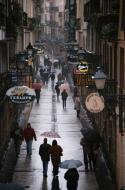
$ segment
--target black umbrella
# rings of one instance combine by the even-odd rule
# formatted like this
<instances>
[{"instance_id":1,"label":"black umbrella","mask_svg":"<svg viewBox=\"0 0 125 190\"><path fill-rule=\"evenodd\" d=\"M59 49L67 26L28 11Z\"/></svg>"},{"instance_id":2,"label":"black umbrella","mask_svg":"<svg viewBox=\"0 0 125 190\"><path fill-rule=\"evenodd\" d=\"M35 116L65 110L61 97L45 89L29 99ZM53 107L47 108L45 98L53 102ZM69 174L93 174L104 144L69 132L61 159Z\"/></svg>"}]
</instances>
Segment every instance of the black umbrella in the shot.
<instances>
[{"instance_id":1,"label":"black umbrella","mask_svg":"<svg viewBox=\"0 0 125 190\"><path fill-rule=\"evenodd\" d=\"M99 142L101 139L100 135L99 134L96 129L95 129L92 127L84 127L80 130L83 135L87 141L95 142Z\"/></svg>"},{"instance_id":2,"label":"black umbrella","mask_svg":"<svg viewBox=\"0 0 125 190\"><path fill-rule=\"evenodd\" d=\"M17 184L11 183L6 183L8 184L2 183L0 183L0 190L24 190L26 189L22 186Z\"/></svg>"}]
</instances>

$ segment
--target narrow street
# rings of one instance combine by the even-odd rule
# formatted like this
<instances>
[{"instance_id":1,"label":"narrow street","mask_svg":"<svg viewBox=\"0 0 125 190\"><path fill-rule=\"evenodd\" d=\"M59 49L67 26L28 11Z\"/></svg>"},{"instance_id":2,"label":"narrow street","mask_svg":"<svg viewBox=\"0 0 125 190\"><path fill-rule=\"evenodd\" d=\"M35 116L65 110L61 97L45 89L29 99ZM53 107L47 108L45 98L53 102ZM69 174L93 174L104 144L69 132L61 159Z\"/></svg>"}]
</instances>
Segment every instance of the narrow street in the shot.
<instances>
[{"instance_id":1,"label":"narrow street","mask_svg":"<svg viewBox=\"0 0 125 190\"><path fill-rule=\"evenodd\" d=\"M58 144L62 146L63 152L62 161L68 159L80 159L83 163L83 155L82 148L80 145L80 139L82 136L80 132L81 124L79 120L76 116L76 112L74 109L74 105L71 92L69 95L67 101L67 106L66 110L63 110L62 105L61 96L59 102L56 101L56 96L55 92L51 88L51 82L49 82L48 87L44 86L41 91L41 96L39 105L37 104L35 99L33 106L30 116L29 121L34 129L36 133L37 137L37 141L33 141L33 153L31 158L26 157L26 145L24 140L22 144L21 149L17 163L15 169L13 177L13 182L20 184L26 187L30 190L51 190L52 182L53 178L52 171L52 165L50 160L49 164L48 173L48 177L46 178L43 177L42 166L42 162L38 153L40 144L44 142L43 141L44 136L41 135L42 133L52 131L57 132L60 138L56 138ZM94 173L90 171L86 173L84 169L84 164L78 168L79 174L78 190L98 190L98 187ZM60 169L59 174L59 185L61 190L66 190L66 182L64 178L65 169ZM49 137L47 142L51 144L54 138Z\"/></svg>"}]
</instances>

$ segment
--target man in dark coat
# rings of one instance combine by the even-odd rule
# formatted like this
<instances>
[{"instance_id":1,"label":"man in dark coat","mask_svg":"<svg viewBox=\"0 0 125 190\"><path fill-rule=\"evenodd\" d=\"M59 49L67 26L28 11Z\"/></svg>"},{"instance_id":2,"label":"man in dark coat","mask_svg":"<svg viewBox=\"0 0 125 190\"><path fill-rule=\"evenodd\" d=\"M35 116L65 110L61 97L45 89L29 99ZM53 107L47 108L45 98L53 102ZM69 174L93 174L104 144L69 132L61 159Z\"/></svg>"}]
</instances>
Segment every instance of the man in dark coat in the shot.
<instances>
[{"instance_id":1,"label":"man in dark coat","mask_svg":"<svg viewBox=\"0 0 125 190\"><path fill-rule=\"evenodd\" d=\"M63 109L66 108L66 102L68 95L65 89L64 89L61 94L62 98L63 105Z\"/></svg>"},{"instance_id":2,"label":"man in dark coat","mask_svg":"<svg viewBox=\"0 0 125 190\"><path fill-rule=\"evenodd\" d=\"M56 84L55 86L55 90L57 95L57 101L59 101L60 90L59 85L60 84Z\"/></svg>"},{"instance_id":3,"label":"man in dark coat","mask_svg":"<svg viewBox=\"0 0 125 190\"><path fill-rule=\"evenodd\" d=\"M77 190L78 183L79 177L79 176L78 172L76 168L72 168L68 169L69 170L65 173L64 177L67 181L67 189L70 190Z\"/></svg>"},{"instance_id":4,"label":"man in dark coat","mask_svg":"<svg viewBox=\"0 0 125 190\"><path fill-rule=\"evenodd\" d=\"M49 160L50 162L50 155L49 150L51 146L51 145L47 143L47 138L44 138L44 143L40 145L39 152L39 154L43 163L43 173L44 177L47 177L48 165Z\"/></svg>"}]
</instances>

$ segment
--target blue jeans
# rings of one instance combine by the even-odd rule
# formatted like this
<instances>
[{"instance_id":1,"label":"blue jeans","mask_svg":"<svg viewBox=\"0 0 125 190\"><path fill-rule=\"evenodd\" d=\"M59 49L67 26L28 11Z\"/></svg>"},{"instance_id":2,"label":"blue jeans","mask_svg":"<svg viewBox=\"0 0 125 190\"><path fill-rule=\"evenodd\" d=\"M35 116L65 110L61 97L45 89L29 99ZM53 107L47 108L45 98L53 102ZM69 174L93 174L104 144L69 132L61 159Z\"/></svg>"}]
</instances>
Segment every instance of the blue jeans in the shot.
<instances>
[{"instance_id":1,"label":"blue jeans","mask_svg":"<svg viewBox=\"0 0 125 190\"><path fill-rule=\"evenodd\" d=\"M30 140L26 141L27 150L27 154L30 155L32 155L32 144L33 140Z\"/></svg>"},{"instance_id":2,"label":"blue jeans","mask_svg":"<svg viewBox=\"0 0 125 190\"><path fill-rule=\"evenodd\" d=\"M42 161L43 163L43 171L44 175L47 175L48 167L48 161Z\"/></svg>"}]
</instances>

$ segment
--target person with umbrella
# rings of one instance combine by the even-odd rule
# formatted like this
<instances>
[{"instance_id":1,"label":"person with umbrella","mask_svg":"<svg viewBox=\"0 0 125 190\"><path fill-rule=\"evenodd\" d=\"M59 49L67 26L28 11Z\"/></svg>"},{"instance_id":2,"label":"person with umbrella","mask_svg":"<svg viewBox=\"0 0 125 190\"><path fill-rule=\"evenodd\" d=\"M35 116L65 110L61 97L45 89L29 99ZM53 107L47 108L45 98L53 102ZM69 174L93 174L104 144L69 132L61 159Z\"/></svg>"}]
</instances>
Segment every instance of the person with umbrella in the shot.
<instances>
[{"instance_id":1,"label":"person with umbrella","mask_svg":"<svg viewBox=\"0 0 125 190\"><path fill-rule=\"evenodd\" d=\"M74 159L70 159L68 160L62 161L59 166L61 167L59 168L68 169L64 176L64 177L67 181L67 189L70 190L77 190L78 183L79 177L79 176L78 172L76 168L77 168L83 165L83 163L79 160Z\"/></svg>"},{"instance_id":2,"label":"person with umbrella","mask_svg":"<svg viewBox=\"0 0 125 190\"><path fill-rule=\"evenodd\" d=\"M42 87L42 83L41 85L39 78L38 80L37 78L36 83L33 84L32 88L34 89L36 96L37 104L39 104L40 96L41 89Z\"/></svg>"},{"instance_id":3,"label":"person with umbrella","mask_svg":"<svg viewBox=\"0 0 125 190\"><path fill-rule=\"evenodd\" d=\"M75 164L74 166L73 164L69 166L69 168L64 175L65 180L66 178L67 184L67 189L70 190L77 190L79 177L79 174L77 170Z\"/></svg>"}]
</instances>

